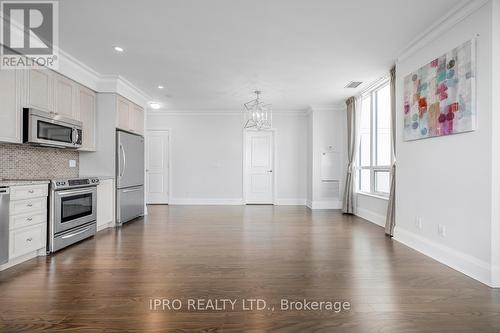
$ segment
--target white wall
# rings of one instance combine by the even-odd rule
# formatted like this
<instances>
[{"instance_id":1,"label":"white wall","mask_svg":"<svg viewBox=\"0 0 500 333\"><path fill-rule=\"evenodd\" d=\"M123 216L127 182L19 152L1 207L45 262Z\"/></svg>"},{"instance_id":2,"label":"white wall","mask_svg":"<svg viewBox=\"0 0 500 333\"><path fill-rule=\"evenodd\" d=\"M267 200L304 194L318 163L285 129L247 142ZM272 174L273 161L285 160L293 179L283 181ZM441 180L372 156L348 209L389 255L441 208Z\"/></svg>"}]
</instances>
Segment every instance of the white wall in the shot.
<instances>
[{"instance_id":1,"label":"white wall","mask_svg":"<svg viewBox=\"0 0 500 333\"><path fill-rule=\"evenodd\" d=\"M307 178L306 187L307 185L306 194L306 201L308 206L311 208L313 199L313 158L312 160L313 154L313 115L311 109L307 116L307 124L308 128L307 137Z\"/></svg>"},{"instance_id":2,"label":"white wall","mask_svg":"<svg viewBox=\"0 0 500 333\"><path fill-rule=\"evenodd\" d=\"M276 195L278 204L305 204L307 193L307 158L308 154L307 139L308 131L307 116L304 114L299 116L293 116L275 115L273 118L273 126L277 129L276 136L276 142L277 150L276 154L277 168L277 188Z\"/></svg>"},{"instance_id":3,"label":"white wall","mask_svg":"<svg viewBox=\"0 0 500 333\"><path fill-rule=\"evenodd\" d=\"M115 176L115 147L116 119L114 110L116 109L116 95L109 93L97 93L96 123L96 143L97 151L93 152L80 152L80 176Z\"/></svg>"},{"instance_id":4,"label":"white wall","mask_svg":"<svg viewBox=\"0 0 500 333\"><path fill-rule=\"evenodd\" d=\"M491 253L492 257L492 285L500 286L500 98L497 96L500 91L500 0L494 0L492 14L493 22L493 33L492 38L493 46L492 69L493 67L492 88L492 102L493 118L492 123L493 127L492 131L493 135L493 145L492 149L493 153L493 179L492 183L493 189L492 211L493 217L492 229L491 233L492 249Z\"/></svg>"},{"instance_id":5,"label":"white wall","mask_svg":"<svg viewBox=\"0 0 500 333\"><path fill-rule=\"evenodd\" d=\"M184 114L147 111L147 127L151 129L170 129L172 166L171 203L176 204L196 203L203 204L242 204L242 169L243 157L242 134L242 116L238 113L188 112ZM305 114L291 113L287 115L274 114L273 125L276 129L277 150L276 154L277 166L276 175L277 179L276 198L278 203L289 204L304 204L306 196L307 120Z\"/></svg>"},{"instance_id":6,"label":"white wall","mask_svg":"<svg viewBox=\"0 0 500 333\"><path fill-rule=\"evenodd\" d=\"M489 2L417 49L397 63L397 89L396 104L397 110L403 110L403 79L407 74L480 33L477 45L477 100L478 128L475 132L408 142L404 142L402 137L403 119L402 112L397 111L397 172L396 225L395 238L485 283L490 283L492 200L492 74L492 3ZM441 237L438 233L438 224L446 226L446 237ZM418 217L422 219L423 227L420 231L414 221Z\"/></svg>"},{"instance_id":7,"label":"white wall","mask_svg":"<svg viewBox=\"0 0 500 333\"><path fill-rule=\"evenodd\" d=\"M385 221L387 212L388 200L389 199L358 193L357 192L356 203L356 215L357 215L363 218L380 226L385 226Z\"/></svg>"},{"instance_id":8,"label":"white wall","mask_svg":"<svg viewBox=\"0 0 500 333\"><path fill-rule=\"evenodd\" d=\"M330 108L312 107L309 112L308 121L309 135L307 139L307 144L309 148L307 171L308 178L307 187L307 205L313 209L340 209L342 205L342 194L344 189L344 185L346 169L346 128L347 124L345 107L340 106L336 108ZM340 181L328 182L322 181L321 172L321 162L322 154L326 152L335 152L340 154L340 163L336 167L340 169Z\"/></svg>"}]
</instances>

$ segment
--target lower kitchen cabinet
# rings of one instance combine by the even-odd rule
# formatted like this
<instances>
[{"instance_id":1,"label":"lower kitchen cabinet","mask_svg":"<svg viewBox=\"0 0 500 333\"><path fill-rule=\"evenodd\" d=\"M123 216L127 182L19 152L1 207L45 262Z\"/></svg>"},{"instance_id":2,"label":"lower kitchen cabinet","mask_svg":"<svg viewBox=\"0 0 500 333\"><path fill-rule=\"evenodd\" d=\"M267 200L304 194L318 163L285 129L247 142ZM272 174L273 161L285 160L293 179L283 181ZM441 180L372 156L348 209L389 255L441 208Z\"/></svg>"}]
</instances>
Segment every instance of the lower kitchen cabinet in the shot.
<instances>
[{"instance_id":1,"label":"lower kitchen cabinet","mask_svg":"<svg viewBox=\"0 0 500 333\"><path fill-rule=\"evenodd\" d=\"M46 254L47 228L47 206L48 184L37 184L35 185L22 185L10 186L9 223L9 261L0 266L0 270L7 268L37 256Z\"/></svg>"},{"instance_id":2,"label":"lower kitchen cabinet","mask_svg":"<svg viewBox=\"0 0 500 333\"><path fill-rule=\"evenodd\" d=\"M114 226L115 220L115 190L114 179L102 179L97 187L97 231L102 230L109 227Z\"/></svg>"},{"instance_id":3,"label":"lower kitchen cabinet","mask_svg":"<svg viewBox=\"0 0 500 333\"><path fill-rule=\"evenodd\" d=\"M46 237L47 233L46 228L46 223L39 223L32 226L22 228L10 231L9 248L9 260L15 259L19 257L36 251L45 248L46 244Z\"/></svg>"}]
</instances>

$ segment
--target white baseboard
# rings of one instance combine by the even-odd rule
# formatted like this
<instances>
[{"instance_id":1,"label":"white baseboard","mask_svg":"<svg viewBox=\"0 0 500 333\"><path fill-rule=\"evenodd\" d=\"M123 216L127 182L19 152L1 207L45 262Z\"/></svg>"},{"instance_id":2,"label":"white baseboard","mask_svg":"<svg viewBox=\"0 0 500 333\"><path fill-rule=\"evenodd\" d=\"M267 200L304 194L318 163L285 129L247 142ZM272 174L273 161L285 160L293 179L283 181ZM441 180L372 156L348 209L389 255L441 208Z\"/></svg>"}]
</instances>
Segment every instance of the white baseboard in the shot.
<instances>
[{"instance_id":1,"label":"white baseboard","mask_svg":"<svg viewBox=\"0 0 500 333\"><path fill-rule=\"evenodd\" d=\"M366 220L382 227L385 227L386 217L385 215L382 215L363 208L356 208L356 213L354 214Z\"/></svg>"},{"instance_id":2,"label":"white baseboard","mask_svg":"<svg viewBox=\"0 0 500 333\"><path fill-rule=\"evenodd\" d=\"M342 202L338 200L330 200L314 201L306 200L306 206L313 210L320 209L341 209L342 207Z\"/></svg>"},{"instance_id":3,"label":"white baseboard","mask_svg":"<svg viewBox=\"0 0 500 333\"><path fill-rule=\"evenodd\" d=\"M284 205L282 206L289 205L298 205L302 206L306 205L306 199L297 199L290 198L286 199L276 199L275 201L275 205Z\"/></svg>"},{"instance_id":4,"label":"white baseboard","mask_svg":"<svg viewBox=\"0 0 500 333\"><path fill-rule=\"evenodd\" d=\"M500 288L500 266L496 265L493 265L491 269L491 282L490 286L494 288Z\"/></svg>"},{"instance_id":5,"label":"white baseboard","mask_svg":"<svg viewBox=\"0 0 500 333\"><path fill-rule=\"evenodd\" d=\"M240 205L244 204L242 199L203 199L183 198L171 198L169 204L170 205Z\"/></svg>"},{"instance_id":6,"label":"white baseboard","mask_svg":"<svg viewBox=\"0 0 500 333\"><path fill-rule=\"evenodd\" d=\"M0 265L0 271L4 270L36 257L41 256L46 256L46 248L44 247L43 249L37 250L24 255L8 261L7 263Z\"/></svg>"},{"instance_id":7,"label":"white baseboard","mask_svg":"<svg viewBox=\"0 0 500 333\"><path fill-rule=\"evenodd\" d=\"M97 232L101 231L102 230L112 227L116 226L115 225L115 221L113 221L102 225L98 225L97 228Z\"/></svg>"},{"instance_id":8,"label":"white baseboard","mask_svg":"<svg viewBox=\"0 0 500 333\"><path fill-rule=\"evenodd\" d=\"M169 203L169 205L244 205L243 199L204 199L182 198L172 198ZM287 199L275 199L275 205L306 205L306 200L304 199L287 198Z\"/></svg>"},{"instance_id":9,"label":"white baseboard","mask_svg":"<svg viewBox=\"0 0 500 333\"><path fill-rule=\"evenodd\" d=\"M396 227L394 239L399 242L429 257L458 271L491 287L499 286L497 280L493 285L491 278L491 269L490 264L471 256L423 237L412 232Z\"/></svg>"}]
</instances>

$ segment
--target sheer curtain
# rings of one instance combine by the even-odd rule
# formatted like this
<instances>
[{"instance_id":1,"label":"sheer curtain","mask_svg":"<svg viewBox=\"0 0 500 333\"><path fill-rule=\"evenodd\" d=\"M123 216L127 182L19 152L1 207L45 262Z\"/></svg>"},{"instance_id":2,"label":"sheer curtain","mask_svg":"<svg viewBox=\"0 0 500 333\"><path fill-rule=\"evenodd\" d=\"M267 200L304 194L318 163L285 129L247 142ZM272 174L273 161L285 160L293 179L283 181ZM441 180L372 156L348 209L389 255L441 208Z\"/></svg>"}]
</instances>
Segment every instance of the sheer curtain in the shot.
<instances>
[{"instance_id":1,"label":"sheer curtain","mask_svg":"<svg viewBox=\"0 0 500 333\"><path fill-rule=\"evenodd\" d=\"M347 108L347 151L348 163L345 187L343 199L343 213L348 214L354 214L355 210L355 182L354 175L356 167L355 163L356 157L355 159L357 148L357 131L356 110L356 101L355 97L351 97L346 100Z\"/></svg>"},{"instance_id":2,"label":"sheer curtain","mask_svg":"<svg viewBox=\"0 0 500 333\"><path fill-rule=\"evenodd\" d=\"M391 147L393 155L393 161L391 169L391 178L390 191L387 214L386 215L386 219L385 232L388 236L392 237L394 232L395 222L395 207L396 173L396 157L395 153L396 143L396 108L395 104L396 82L396 68L395 66L390 69L390 80L391 102Z\"/></svg>"}]
</instances>

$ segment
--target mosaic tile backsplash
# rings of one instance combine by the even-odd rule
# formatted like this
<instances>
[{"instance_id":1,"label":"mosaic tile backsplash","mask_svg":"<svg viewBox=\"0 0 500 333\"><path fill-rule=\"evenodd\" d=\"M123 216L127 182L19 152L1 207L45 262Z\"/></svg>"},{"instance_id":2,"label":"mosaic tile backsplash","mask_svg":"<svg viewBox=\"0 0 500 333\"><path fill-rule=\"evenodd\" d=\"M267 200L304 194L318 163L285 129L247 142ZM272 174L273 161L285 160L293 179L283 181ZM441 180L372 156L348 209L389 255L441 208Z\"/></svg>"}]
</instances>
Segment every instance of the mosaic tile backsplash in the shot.
<instances>
[{"instance_id":1,"label":"mosaic tile backsplash","mask_svg":"<svg viewBox=\"0 0 500 333\"><path fill-rule=\"evenodd\" d=\"M48 179L66 177L78 177L79 171L79 154L77 151L64 149L36 147L26 145L8 144L2 143L0 146L0 179ZM75 160L78 166L74 168L69 168L69 160Z\"/></svg>"}]
</instances>

